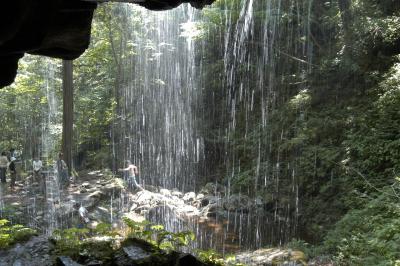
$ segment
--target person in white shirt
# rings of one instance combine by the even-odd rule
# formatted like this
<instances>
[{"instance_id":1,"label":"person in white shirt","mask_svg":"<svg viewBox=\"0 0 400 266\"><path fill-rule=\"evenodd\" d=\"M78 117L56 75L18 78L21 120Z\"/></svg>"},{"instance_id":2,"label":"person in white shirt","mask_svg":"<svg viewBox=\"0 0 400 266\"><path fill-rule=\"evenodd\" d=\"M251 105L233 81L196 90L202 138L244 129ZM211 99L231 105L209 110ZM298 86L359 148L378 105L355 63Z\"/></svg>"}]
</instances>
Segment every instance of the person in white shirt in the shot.
<instances>
[{"instance_id":1,"label":"person in white shirt","mask_svg":"<svg viewBox=\"0 0 400 266\"><path fill-rule=\"evenodd\" d=\"M34 179L40 182L41 178L41 173L43 165L42 161L36 157L35 157L33 161L33 175Z\"/></svg>"},{"instance_id":2,"label":"person in white shirt","mask_svg":"<svg viewBox=\"0 0 400 266\"><path fill-rule=\"evenodd\" d=\"M77 227L80 228L84 228L90 222L88 210L83 206L79 203L78 203L73 200L73 208L78 211L79 219L79 223Z\"/></svg>"},{"instance_id":3,"label":"person in white shirt","mask_svg":"<svg viewBox=\"0 0 400 266\"><path fill-rule=\"evenodd\" d=\"M33 168L33 180L39 183L40 189L43 193L46 193L46 180L44 176L42 174L43 163L42 162L37 156L35 156L32 164Z\"/></svg>"}]
</instances>

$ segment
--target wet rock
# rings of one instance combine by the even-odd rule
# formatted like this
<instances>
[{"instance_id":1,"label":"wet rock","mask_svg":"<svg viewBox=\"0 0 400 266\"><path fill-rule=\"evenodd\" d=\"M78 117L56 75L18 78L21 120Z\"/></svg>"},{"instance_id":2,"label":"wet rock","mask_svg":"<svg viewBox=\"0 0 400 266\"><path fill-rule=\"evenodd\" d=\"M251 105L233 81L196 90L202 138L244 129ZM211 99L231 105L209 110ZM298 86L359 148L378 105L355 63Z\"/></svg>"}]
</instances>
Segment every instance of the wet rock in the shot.
<instances>
[{"instance_id":1,"label":"wet rock","mask_svg":"<svg viewBox=\"0 0 400 266\"><path fill-rule=\"evenodd\" d=\"M90 261L84 264L87 266L99 266L104 265L102 261L94 260L92 261Z\"/></svg>"},{"instance_id":2,"label":"wet rock","mask_svg":"<svg viewBox=\"0 0 400 266\"><path fill-rule=\"evenodd\" d=\"M210 204L210 202L209 198L203 198L200 202L200 207L204 207Z\"/></svg>"},{"instance_id":3,"label":"wet rock","mask_svg":"<svg viewBox=\"0 0 400 266\"><path fill-rule=\"evenodd\" d=\"M113 180L109 183L104 186L101 191L108 196L118 197L123 189L124 189L124 185L122 180L118 178Z\"/></svg>"},{"instance_id":4,"label":"wet rock","mask_svg":"<svg viewBox=\"0 0 400 266\"><path fill-rule=\"evenodd\" d=\"M101 191L95 191L88 195L88 198L91 199L99 200L105 197L106 195Z\"/></svg>"},{"instance_id":5,"label":"wet rock","mask_svg":"<svg viewBox=\"0 0 400 266\"><path fill-rule=\"evenodd\" d=\"M206 217L216 217L219 212L221 211L221 207L220 207L215 203L211 204L209 204L201 210L201 216Z\"/></svg>"},{"instance_id":6,"label":"wet rock","mask_svg":"<svg viewBox=\"0 0 400 266\"><path fill-rule=\"evenodd\" d=\"M197 197L195 201L191 203L194 206L199 209L200 209L204 208L210 204L217 204L220 202L220 198L217 197L212 195L203 195L205 196Z\"/></svg>"},{"instance_id":7,"label":"wet rock","mask_svg":"<svg viewBox=\"0 0 400 266\"><path fill-rule=\"evenodd\" d=\"M24 263L23 262L21 259L16 259L12 265L13 266L23 266Z\"/></svg>"},{"instance_id":8,"label":"wet rock","mask_svg":"<svg viewBox=\"0 0 400 266\"><path fill-rule=\"evenodd\" d=\"M96 171L92 171L87 174L90 175L94 175L95 176L101 173L101 171L99 170L94 170Z\"/></svg>"},{"instance_id":9,"label":"wet rock","mask_svg":"<svg viewBox=\"0 0 400 266\"><path fill-rule=\"evenodd\" d=\"M84 188L88 189L92 187L92 186L89 182L85 182L81 184L81 187Z\"/></svg>"},{"instance_id":10,"label":"wet rock","mask_svg":"<svg viewBox=\"0 0 400 266\"><path fill-rule=\"evenodd\" d=\"M171 191L170 191L167 189L160 189L159 193L162 195L167 196L172 196Z\"/></svg>"},{"instance_id":11,"label":"wet rock","mask_svg":"<svg viewBox=\"0 0 400 266\"><path fill-rule=\"evenodd\" d=\"M306 265L306 258L303 252L299 251L286 250L273 248L268 248L264 249L260 249L252 252L246 252L236 255L237 262L243 263L247 265L254 266L263 265L274 265L301 266Z\"/></svg>"},{"instance_id":12,"label":"wet rock","mask_svg":"<svg viewBox=\"0 0 400 266\"><path fill-rule=\"evenodd\" d=\"M26 242L20 243L9 249L5 250L0 250L0 265L16 265L27 266L33 265L48 266L52 265L51 261L48 254L50 248L50 244L46 236L35 236Z\"/></svg>"},{"instance_id":13,"label":"wet rock","mask_svg":"<svg viewBox=\"0 0 400 266\"><path fill-rule=\"evenodd\" d=\"M134 212L128 212L130 213L126 213L122 216L128 218L133 221L138 222L142 222L146 220L145 217Z\"/></svg>"},{"instance_id":14,"label":"wet rock","mask_svg":"<svg viewBox=\"0 0 400 266\"><path fill-rule=\"evenodd\" d=\"M60 256L58 257L57 257L56 261L56 265L59 266L80 266L83 264L80 264L74 261L69 257L65 256Z\"/></svg>"},{"instance_id":15,"label":"wet rock","mask_svg":"<svg viewBox=\"0 0 400 266\"><path fill-rule=\"evenodd\" d=\"M197 215L199 211L198 210L196 207L188 205L181 205L183 206L179 206L176 210L177 213L179 214L192 215Z\"/></svg>"},{"instance_id":16,"label":"wet rock","mask_svg":"<svg viewBox=\"0 0 400 266\"><path fill-rule=\"evenodd\" d=\"M223 194L224 188L222 185L213 183L207 183L200 191L199 193L206 195L212 195Z\"/></svg>"},{"instance_id":17,"label":"wet rock","mask_svg":"<svg viewBox=\"0 0 400 266\"><path fill-rule=\"evenodd\" d=\"M180 198L176 196L172 196L171 199L174 203L175 202L178 206L180 204L184 204L184 203L183 199Z\"/></svg>"},{"instance_id":18,"label":"wet rock","mask_svg":"<svg viewBox=\"0 0 400 266\"><path fill-rule=\"evenodd\" d=\"M183 200L186 202L191 202L195 200L196 199L196 195L195 192L187 192L189 193L185 193L184 197L183 195Z\"/></svg>"},{"instance_id":19,"label":"wet rock","mask_svg":"<svg viewBox=\"0 0 400 266\"><path fill-rule=\"evenodd\" d=\"M133 199L137 205L138 203L139 207L141 205L145 205L150 203L153 198L154 193L147 191L141 191L137 193Z\"/></svg>"},{"instance_id":20,"label":"wet rock","mask_svg":"<svg viewBox=\"0 0 400 266\"><path fill-rule=\"evenodd\" d=\"M154 193L158 193L159 192L159 188L156 187L151 185L146 185L145 188L147 190Z\"/></svg>"},{"instance_id":21,"label":"wet rock","mask_svg":"<svg viewBox=\"0 0 400 266\"><path fill-rule=\"evenodd\" d=\"M222 204L225 210L230 211L242 211L247 212L252 206L252 202L249 198L249 197L243 195L233 194L228 198L224 198Z\"/></svg>"},{"instance_id":22,"label":"wet rock","mask_svg":"<svg viewBox=\"0 0 400 266\"><path fill-rule=\"evenodd\" d=\"M137 210L135 209L139 206L137 205L139 204L133 203L130 209L131 212Z\"/></svg>"},{"instance_id":23,"label":"wet rock","mask_svg":"<svg viewBox=\"0 0 400 266\"><path fill-rule=\"evenodd\" d=\"M201 200L206 196L204 194L200 193L196 196L196 200Z\"/></svg>"},{"instance_id":24,"label":"wet rock","mask_svg":"<svg viewBox=\"0 0 400 266\"><path fill-rule=\"evenodd\" d=\"M172 195L175 196L179 198L182 198L183 197L183 193L179 191L174 191L173 190Z\"/></svg>"},{"instance_id":25,"label":"wet rock","mask_svg":"<svg viewBox=\"0 0 400 266\"><path fill-rule=\"evenodd\" d=\"M207 265L203 263L197 259L197 258L190 254L183 254L179 256L175 265L178 266L203 266Z\"/></svg>"},{"instance_id":26,"label":"wet rock","mask_svg":"<svg viewBox=\"0 0 400 266\"><path fill-rule=\"evenodd\" d=\"M94 211L89 214L89 217L94 220L99 221L108 221L110 218L110 212L107 208L99 206L94 210Z\"/></svg>"},{"instance_id":27,"label":"wet rock","mask_svg":"<svg viewBox=\"0 0 400 266\"><path fill-rule=\"evenodd\" d=\"M85 261L85 266L89 262L93 263L97 261L101 261L103 263L100 265L108 265L111 263L113 256L114 252L113 245L115 239L111 237L107 236L96 236L98 237L93 237L85 240L82 245L82 249L86 251L90 256L90 261Z\"/></svg>"},{"instance_id":28,"label":"wet rock","mask_svg":"<svg viewBox=\"0 0 400 266\"><path fill-rule=\"evenodd\" d=\"M126 255L132 260L142 260L151 257L151 253L146 251L142 248L137 246L129 246L127 247L123 247L123 249Z\"/></svg>"},{"instance_id":29,"label":"wet rock","mask_svg":"<svg viewBox=\"0 0 400 266\"><path fill-rule=\"evenodd\" d=\"M144 241L139 239L135 239L131 238L126 240L121 244L121 248L116 252L115 261L116 265L161 265L166 265L168 260L167 256L163 255L161 250L156 249L150 244Z\"/></svg>"}]
</instances>

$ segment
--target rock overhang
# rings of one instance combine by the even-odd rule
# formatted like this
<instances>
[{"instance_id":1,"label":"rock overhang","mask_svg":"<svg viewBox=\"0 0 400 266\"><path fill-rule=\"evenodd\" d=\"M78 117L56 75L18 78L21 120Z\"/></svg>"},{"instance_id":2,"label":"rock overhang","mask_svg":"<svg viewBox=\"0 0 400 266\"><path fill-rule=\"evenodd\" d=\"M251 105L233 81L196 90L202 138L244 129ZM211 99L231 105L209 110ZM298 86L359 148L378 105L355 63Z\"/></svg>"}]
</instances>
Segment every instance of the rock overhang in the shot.
<instances>
[{"instance_id":1,"label":"rock overhang","mask_svg":"<svg viewBox=\"0 0 400 266\"><path fill-rule=\"evenodd\" d=\"M17 72L19 59L26 53L46 56L68 60L72 60L77 58L89 47L91 26L94 11L98 2L107 2L107 0L14 0L3 3L0 12L0 88L11 84L15 79ZM117 2L127 2L137 4L151 10L165 10L177 7L183 3L188 3L197 8L201 8L211 3L215 0L117 0Z\"/></svg>"}]
</instances>

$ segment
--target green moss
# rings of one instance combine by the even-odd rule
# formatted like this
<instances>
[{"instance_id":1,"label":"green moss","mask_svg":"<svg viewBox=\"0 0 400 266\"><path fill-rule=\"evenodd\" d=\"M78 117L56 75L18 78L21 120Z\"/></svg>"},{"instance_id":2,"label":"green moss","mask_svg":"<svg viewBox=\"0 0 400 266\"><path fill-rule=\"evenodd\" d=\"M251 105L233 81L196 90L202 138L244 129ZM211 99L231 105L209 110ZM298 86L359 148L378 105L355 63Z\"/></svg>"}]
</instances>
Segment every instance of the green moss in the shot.
<instances>
[{"instance_id":1,"label":"green moss","mask_svg":"<svg viewBox=\"0 0 400 266\"><path fill-rule=\"evenodd\" d=\"M0 249L8 248L17 243L29 240L32 236L36 235L36 231L32 229L25 227L21 225L10 225L8 220L4 219L0 220Z\"/></svg>"}]
</instances>

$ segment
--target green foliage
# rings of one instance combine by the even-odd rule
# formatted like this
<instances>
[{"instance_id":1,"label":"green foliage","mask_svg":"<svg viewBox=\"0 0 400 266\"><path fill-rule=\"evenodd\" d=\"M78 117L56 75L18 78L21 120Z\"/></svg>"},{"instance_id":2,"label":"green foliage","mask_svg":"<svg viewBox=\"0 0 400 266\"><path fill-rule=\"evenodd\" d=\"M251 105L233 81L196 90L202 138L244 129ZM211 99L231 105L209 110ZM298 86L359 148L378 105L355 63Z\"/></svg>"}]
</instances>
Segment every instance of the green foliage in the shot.
<instances>
[{"instance_id":1,"label":"green foliage","mask_svg":"<svg viewBox=\"0 0 400 266\"><path fill-rule=\"evenodd\" d=\"M112 225L107 223L99 223L96 227L96 228L92 230L93 234L95 235L104 236L115 237L120 235L118 232L112 229Z\"/></svg>"},{"instance_id":2,"label":"green foliage","mask_svg":"<svg viewBox=\"0 0 400 266\"><path fill-rule=\"evenodd\" d=\"M199 250L197 253L198 256L200 260L201 260L205 263L210 263L219 266L224 266L224 260L222 256L214 250L206 250L208 251Z\"/></svg>"},{"instance_id":3,"label":"green foliage","mask_svg":"<svg viewBox=\"0 0 400 266\"><path fill-rule=\"evenodd\" d=\"M70 256L76 257L82 249L83 241L89 237L89 229L85 228L79 229L81 228L71 228L63 230L58 229L53 232L53 238L56 242L56 249L55 254L64 254Z\"/></svg>"},{"instance_id":4,"label":"green foliage","mask_svg":"<svg viewBox=\"0 0 400 266\"><path fill-rule=\"evenodd\" d=\"M111 259L114 248L113 240L120 234L117 231L113 230L111 224L99 223L94 229L82 228L71 228L62 230L58 229L53 232L52 239L55 244L54 254L59 255L65 255L77 260L81 258L90 257L97 259L101 258L103 260Z\"/></svg>"},{"instance_id":5,"label":"green foliage","mask_svg":"<svg viewBox=\"0 0 400 266\"><path fill-rule=\"evenodd\" d=\"M25 227L21 225L10 225L8 220L2 219L0 221L0 249L4 249L9 247L16 243L28 240L28 239L34 235L36 235L36 231L32 229Z\"/></svg>"},{"instance_id":6,"label":"green foliage","mask_svg":"<svg viewBox=\"0 0 400 266\"><path fill-rule=\"evenodd\" d=\"M112 260L115 245L114 241L119 234L117 231L113 230L110 224L100 223L94 229L82 228L72 228L61 230L56 230L53 232L52 239L55 244L54 254L69 256L78 261L88 258L96 259L100 259L105 263Z\"/></svg>"},{"instance_id":7,"label":"green foliage","mask_svg":"<svg viewBox=\"0 0 400 266\"><path fill-rule=\"evenodd\" d=\"M161 249L169 251L179 249L179 248L188 246L190 243L190 241L194 241L195 237L194 233L189 231L184 231L176 233L166 231L162 225L152 225L147 221L137 222L130 219L126 217L123 218L124 223L128 226L129 230L129 236L139 238L147 241L151 243L157 247ZM145 230L146 227L150 229Z\"/></svg>"},{"instance_id":8,"label":"green foliage","mask_svg":"<svg viewBox=\"0 0 400 266\"><path fill-rule=\"evenodd\" d=\"M19 61L19 68L15 83L10 86L0 90L0 124L3 125L0 141L0 150L3 151L11 148L15 148L29 154L29 158L35 150L32 143L38 143L41 138L41 129L45 127L45 122L50 118L54 124L58 123L60 117L58 111L60 106L53 106L49 102L52 94L56 99L59 92L54 89L60 86L59 71L59 61L52 59L35 56L26 56ZM60 137L59 132L53 128L46 128L46 131L55 138ZM49 115L50 109L54 109L50 117Z\"/></svg>"},{"instance_id":9,"label":"green foliage","mask_svg":"<svg viewBox=\"0 0 400 266\"><path fill-rule=\"evenodd\" d=\"M340 265L394 265L400 258L400 182L396 181L394 184L383 189L377 196L366 199L366 204L364 208L350 210L336 225L334 230L330 231L324 243L324 247L328 253L336 253L336 259Z\"/></svg>"},{"instance_id":10,"label":"green foliage","mask_svg":"<svg viewBox=\"0 0 400 266\"><path fill-rule=\"evenodd\" d=\"M322 247L313 245L306 242L306 241L299 239L292 239L286 246L286 248L289 248L293 250L298 250L303 252L306 256L306 258L314 258L321 255L323 252L323 251Z\"/></svg>"},{"instance_id":11,"label":"green foliage","mask_svg":"<svg viewBox=\"0 0 400 266\"><path fill-rule=\"evenodd\" d=\"M229 255L224 257L219 253L214 250L210 249L211 250L197 250L196 254L200 260L206 264L210 265L223 266L244 266L244 264L240 263L237 262L235 256L233 256Z\"/></svg>"}]
</instances>

